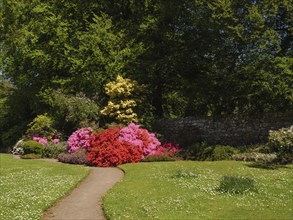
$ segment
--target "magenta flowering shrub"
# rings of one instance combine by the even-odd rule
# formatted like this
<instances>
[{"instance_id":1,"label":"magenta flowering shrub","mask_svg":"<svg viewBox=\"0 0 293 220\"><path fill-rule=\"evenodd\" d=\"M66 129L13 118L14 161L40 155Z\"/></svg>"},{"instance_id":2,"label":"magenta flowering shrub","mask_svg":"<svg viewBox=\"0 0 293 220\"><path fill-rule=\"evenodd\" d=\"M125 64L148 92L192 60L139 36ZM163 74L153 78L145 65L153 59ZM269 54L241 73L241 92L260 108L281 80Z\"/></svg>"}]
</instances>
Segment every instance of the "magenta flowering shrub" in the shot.
<instances>
[{"instance_id":1,"label":"magenta flowering shrub","mask_svg":"<svg viewBox=\"0 0 293 220\"><path fill-rule=\"evenodd\" d=\"M120 132L119 139L121 141L125 141L130 143L137 147L138 147L143 150L143 157L150 155L154 154L153 153L161 144L158 140L153 133L149 133L146 129L141 128L137 125L133 123L131 123L126 127L122 128Z\"/></svg>"},{"instance_id":2,"label":"magenta flowering shrub","mask_svg":"<svg viewBox=\"0 0 293 220\"><path fill-rule=\"evenodd\" d=\"M175 152L178 150L179 150L179 145L174 143L165 143L160 146L156 148L157 149L153 151L151 155L160 156L166 156L173 157Z\"/></svg>"},{"instance_id":3,"label":"magenta flowering shrub","mask_svg":"<svg viewBox=\"0 0 293 220\"><path fill-rule=\"evenodd\" d=\"M33 140L40 143L40 144L45 145L49 142L48 141L46 137L41 137L35 136L31 139Z\"/></svg>"},{"instance_id":4,"label":"magenta flowering shrub","mask_svg":"<svg viewBox=\"0 0 293 220\"><path fill-rule=\"evenodd\" d=\"M92 128L82 128L72 133L67 142L67 148L68 152L72 153L79 149L80 148L84 148L86 149L90 147L90 140L92 133Z\"/></svg>"},{"instance_id":5,"label":"magenta flowering shrub","mask_svg":"<svg viewBox=\"0 0 293 220\"><path fill-rule=\"evenodd\" d=\"M125 127L120 130L119 140L122 141L126 141L131 143L138 147L143 148L144 143L143 142L141 139L139 139L141 131L141 128L138 127L140 126L133 123L132 123Z\"/></svg>"}]
</instances>

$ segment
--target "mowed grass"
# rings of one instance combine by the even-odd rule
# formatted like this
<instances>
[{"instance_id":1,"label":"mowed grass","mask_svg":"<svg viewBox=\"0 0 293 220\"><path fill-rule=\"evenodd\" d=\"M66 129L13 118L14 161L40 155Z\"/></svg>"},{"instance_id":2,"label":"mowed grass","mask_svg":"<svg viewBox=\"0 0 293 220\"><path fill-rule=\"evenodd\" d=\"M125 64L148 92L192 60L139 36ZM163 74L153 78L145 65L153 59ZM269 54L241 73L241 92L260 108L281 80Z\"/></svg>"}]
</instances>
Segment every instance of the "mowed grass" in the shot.
<instances>
[{"instance_id":1,"label":"mowed grass","mask_svg":"<svg viewBox=\"0 0 293 220\"><path fill-rule=\"evenodd\" d=\"M289 165L284 168L272 170L263 169L248 167L248 163L232 161L206 162L181 161L177 162L166 162L148 163L128 164L120 166L126 173L124 179L110 190L106 195L104 199L104 208L106 215L109 219L293 219L293 166ZM253 180L253 189L240 193L234 194L218 190L226 176L236 179ZM233 184L226 187L233 187L234 183Z\"/></svg>"},{"instance_id":2,"label":"mowed grass","mask_svg":"<svg viewBox=\"0 0 293 220\"><path fill-rule=\"evenodd\" d=\"M88 175L89 169L85 167L53 163L35 160L12 159L12 155L4 154L0 154L0 220L11 220L42 219L42 212L54 204L58 200L65 195L79 183L83 179Z\"/></svg>"}]
</instances>

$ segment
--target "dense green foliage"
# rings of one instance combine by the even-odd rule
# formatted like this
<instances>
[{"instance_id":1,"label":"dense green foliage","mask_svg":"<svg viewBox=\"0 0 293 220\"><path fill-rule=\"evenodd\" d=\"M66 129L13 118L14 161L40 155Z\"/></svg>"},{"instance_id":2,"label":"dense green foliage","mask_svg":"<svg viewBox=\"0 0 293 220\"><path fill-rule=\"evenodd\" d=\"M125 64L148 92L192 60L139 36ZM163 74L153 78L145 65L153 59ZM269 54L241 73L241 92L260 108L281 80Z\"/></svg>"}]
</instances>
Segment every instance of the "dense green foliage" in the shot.
<instances>
[{"instance_id":1,"label":"dense green foliage","mask_svg":"<svg viewBox=\"0 0 293 220\"><path fill-rule=\"evenodd\" d=\"M84 127L90 127L94 128L98 127L99 113L99 107L96 100L86 97L84 93L80 93L73 95L61 93L63 92L59 90L53 90L49 89L42 93L43 102L50 106L50 113L54 119L56 126L61 129L67 131L68 134L73 131L79 128Z\"/></svg>"},{"instance_id":2,"label":"dense green foliage","mask_svg":"<svg viewBox=\"0 0 293 220\"><path fill-rule=\"evenodd\" d=\"M3 0L0 6L0 70L5 78L0 80L0 133L3 146L11 146L26 129L27 124L38 115L47 113L58 122L56 128L67 134L81 126L108 122L101 118L99 112L106 104L108 99L103 87L120 74L147 86L148 94L145 102L148 114L141 114L143 121L148 122L157 117L178 117L198 115L249 114L259 112L292 110L293 99L292 17L290 13L293 7L289 0L256 1L248 0L187 0L179 1L147 0L139 1L129 0L125 1L91 0L86 1L52 0L48 1L34 0L23 1Z\"/></svg>"},{"instance_id":3,"label":"dense green foliage","mask_svg":"<svg viewBox=\"0 0 293 220\"><path fill-rule=\"evenodd\" d=\"M232 159L232 155L239 153L238 149L231 146L213 145L209 145L208 143L204 142L198 142L200 143L195 143L192 145L186 148L182 149L181 150L178 154L179 157L186 160L198 160L202 161L207 160L215 161L222 160L227 160Z\"/></svg>"},{"instance_id":4,"label":"dense green foliage","mask_svg":"<svg viewBox=\"0 0 293 220\"><path fill-rule=\"evenodd\" d=\"M42 152L44 148L44 145L43 145L38 142L31 140L27 141L24 141L21 146L23 148L24 152L24 154L36 154L41 155Z\"/></svg>"},{"instance_id":5,"label":"dense green foliage","mask_svg":"<svg viewBox=\"0 0 293 220\"><path fill-rule=\"evenodd\" d=\"M284 168L279 168L272 170L248 167L249 163L238 162L234 161L203 162L185 161L180 161L176 162L167 162L128 164L120 166L125 172L125 176L122 181L115 185L106 195L104 199L104 208L106 215L109 219L223 219L292 219L292 198L293 194L292 189L293 180L292 175L292 165L288 165Z\"/></svg>"},{"instance_id":6,"label":"dense green foliage","mask_svg":"<svg viewBox=\"0 0 293 220\"><path fill-rule=\"evenodd\" d=\"M12 159L12 155L4 154L0 154L1 168L0 177L0 183L1 187L0 194L0 215L2 220L19 219L42 219L43 212L54 204L58 200L70 192L80 181L86 177L89 172L89 169L79 166L75 166L32 160Z\"/></svg>"},{"instance_id":7,"label":"dense green foliage","mask_svg":"<svg viewBox=\"0 0 293 220\"><path fill-rule=\"evenodd\" d=\"M41 156L44 158L57 158L59 154L64 153L67 151L67 146L66 142L62 142L58 144L52 143L48 143L50 144L45 145L41 153Z\"/></svg>"},{"instance_id":8,"label":"dense green foliage","mask_svg":"<svg viewBox=\"0 0 293 220\"><path fill-rule=\"evenodd\" d=\"M52 138L57 131L53 128L53 120L45 114L43 115L38 115L35 119L34 117L33 121L28 124L28 130L26 131L26 135L30 138L36 135L41 137L45 137L49 139L53 139Z\"/></svg>"}]
</instances>

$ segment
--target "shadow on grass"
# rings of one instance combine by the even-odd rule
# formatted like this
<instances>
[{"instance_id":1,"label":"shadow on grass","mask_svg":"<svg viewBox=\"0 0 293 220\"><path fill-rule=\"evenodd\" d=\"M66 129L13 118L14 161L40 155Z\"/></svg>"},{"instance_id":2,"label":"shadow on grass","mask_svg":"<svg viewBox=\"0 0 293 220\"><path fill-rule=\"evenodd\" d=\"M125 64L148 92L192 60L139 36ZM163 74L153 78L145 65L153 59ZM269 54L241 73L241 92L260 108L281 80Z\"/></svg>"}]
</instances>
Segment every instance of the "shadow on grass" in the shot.
<instances>
[{"instance_id":1,"label":"shadow on grass","mask_svg":"<svg viewBox=\"0 0 293 220\"><path fill-rule=\"evenodd\" d=\"M256 168L270 170L274 170L282 168L293 169L285 165L272 163L259 162L255 162L253 163L252 163L245 165L252 168Z\"/></svg>"},{"instance_id":2,"label":"shadow on grass","mask_svg":"<svg viewBox=\"0 0 293 220\"><path fill-rule=\"evenodd\" d=\"M217 189L215 190L223 193L236 194L242 194L250 192L258 193L258 190L255 184L255 181L252 179L248 177L236 176L226 175L221 178L219 187L215 188Z\"/></svg>"}]
</instances>

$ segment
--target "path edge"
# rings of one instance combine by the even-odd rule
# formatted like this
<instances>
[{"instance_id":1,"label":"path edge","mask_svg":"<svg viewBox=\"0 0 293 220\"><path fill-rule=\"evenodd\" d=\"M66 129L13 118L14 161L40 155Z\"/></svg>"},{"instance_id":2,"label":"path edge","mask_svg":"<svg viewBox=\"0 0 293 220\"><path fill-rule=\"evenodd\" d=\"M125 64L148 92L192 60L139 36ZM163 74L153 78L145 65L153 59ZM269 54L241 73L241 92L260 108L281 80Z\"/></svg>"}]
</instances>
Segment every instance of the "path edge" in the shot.
<instances>
[{"instance_id":1,"label":"path edge","mask_svg":"<svg viewBox=\"0 0 293 220\"><path fill-rule=\"evenodd\" d=\"M103 214L105 218L106 219L108 220L109 218L106 214L104 204L104 199L107 194L114 186L118 184L122 181L123 181L124 178L126 174L126 171L122 168L119 166L114 167L122 171L123 173L123 177L110 188L105 194L102 198L102 202L101 206L103 213Z\"/></svg>"}]
</instances>

